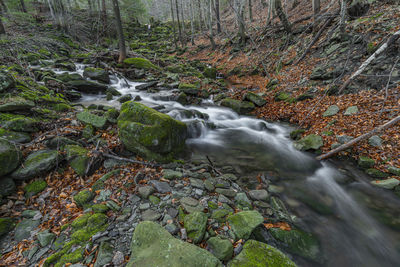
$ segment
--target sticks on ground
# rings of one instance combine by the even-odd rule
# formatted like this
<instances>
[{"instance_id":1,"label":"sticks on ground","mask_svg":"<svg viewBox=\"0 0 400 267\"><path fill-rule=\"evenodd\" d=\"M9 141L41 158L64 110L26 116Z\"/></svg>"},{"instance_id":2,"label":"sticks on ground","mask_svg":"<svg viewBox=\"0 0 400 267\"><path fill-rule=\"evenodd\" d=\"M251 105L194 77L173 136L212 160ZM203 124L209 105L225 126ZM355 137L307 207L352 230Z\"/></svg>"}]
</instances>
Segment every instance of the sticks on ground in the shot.
<instances>
[{"instance_id":1,"label":"sticks on ground","mask_svg":"<svg viewBox=\"0 0 400 267\"><path fill-rule=\"evenodd\" d=\"M400 116L398 116L383 125L382 125L377 128L373 129L373 130L354 139L349 142L342 145L332 150L325 154L316 157L317 160L322 160L330 157L335 154L344 150L352 146L357 143L370 137L377 133L382 131L400 122Z\"/></svg>"},{"instance_id":2,"label":"sticks on ground","mask_svg":"<svg viewBox=\"0 0 400 267\"><path fill-rule=\"evenodd\" d=\"M126 161L127 162L139 164L146 165L154 167L159 167L160 165L155 163L147 162L142 161L134 160L127 158L117 156L107 153L96 150L94 150L91 152L98 154L99 154L107 158L110 158L122 161Z\"/></svg>"}]
</instances>

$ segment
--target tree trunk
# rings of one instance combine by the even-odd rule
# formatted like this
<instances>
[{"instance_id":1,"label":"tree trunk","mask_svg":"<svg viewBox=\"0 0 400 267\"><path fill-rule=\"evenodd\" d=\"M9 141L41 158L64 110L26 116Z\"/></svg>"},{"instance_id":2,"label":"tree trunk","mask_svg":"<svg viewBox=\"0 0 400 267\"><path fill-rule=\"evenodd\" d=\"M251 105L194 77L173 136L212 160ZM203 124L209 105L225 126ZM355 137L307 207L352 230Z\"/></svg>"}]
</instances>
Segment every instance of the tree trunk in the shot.
<instances>
[{"instance_id":1,"label":"tree trunk","mask_svg":"<svg viewBox=\"0 0 400 267\"><path fill-rule=\"evenodd\" d=\"M215 11L217 23L217 32L220 33L221 33L221 29L220 16L220 0L215 0Z\"/></svg>"},{"instance_id":2,"label":"tree trunk","mask_svg":"<svg viewBox=\"0 0 400 267\"><path fill-rule=\"evenodd\" d=\"M5 30L5 28L2 20L3 16L2 6L0 6L0 35L2 35L6 33Z\"/></svg>"},{"instance_id":3,"label":"tree trunk","mask_svg":"<svg viewBox=\"0 0 400 267\"><path fill-rule=\"evenodd\" d=\"M121 19L119 6L118 4L118 0L112 0L114 13L116 22L118 38L119 38L119 57L118 62L120 63L124 62L123 61L126 57L126 52L125 41L123 32L122 23Z\"/></svg>"},{"instance_id":4,"label":"tree trunk","mask_svg":"<svg viewBox=\"0 0 400 267\"><path fill-rule=\"evenodd\" d=\"M176 50L178 48L176 35L175 22L173 5L173 1L171 0L170 1L171 14L172 20L173 34L173 38L175 47Z\"/></svg>"},{"instance_id":5,"label":"tree trunk","mask_svg":"<svg viewBox=\"0 0 400 267\"><path fill-rule=\"evenodd\" d=\"M180 19L179 15L178 0L175 0L175 9L177 18L178 30L179 39L182 46L184 46L182 38L182 33Z\"/></svg>"},{"instance_id":6,"label":"tree trunk","mask_svg":"<svg viewBox=\"0 0 400 267\"><path fill-rule=\"evenodd\" d=\"M320 0L312 0L312 5L314 17L314 20L319 13L320 11Z\"/></svg>"},{"instance_id":7,"label":"tree trunk","mask_svg":"<svg viewBox=\"0 0 400 267\"><path fill-rule=\"evenodd\" d=\"M213 34L212 23L213 25L212 18L212 9L213 3L212 5L212 0L208 0L209 4L209 30L210 32L209 37L212 49L214 50L216 47L214 40Z\"/></svg>"},{"instance_id":8,"label":"tree trunk","mask_svg":"<svg viewBox=\"0 0 400 267\"><path fill-rule=\"evenodd\" d=\"M269 25L270 24L272 20L273 14L275 10L274 5L275 7L275 0L269 0L268 3L268 13L266 25Z\"/></svg>"},{"instance_id":9,"label":"tree trunk","mask_svg":"<svg viewBox=\"0 0 400 267\"><path fill-rule=\"evenodd\" d=\"M88 8L89 14L91 14L93 9L92 5L92 1L90 0L88 0ZM115 0L111 0L113 1Z\"/></svg>"},{"instance_id":10,"label":"tree trunk","mask_svg":"<svg viewBox=\"0 0 400 267\"><path fill-rule=\"evenodd\" d=\"M107 33L106 32L107 26L107 12L106 1L104 0L102 0L102 18L103 34Z\"/></svg>"},{"instance_id":11,"label":"tree trunk","mask_svg":"<svg viewBox=\"0 0 400 267\"><path fill-rule=\"evenodd\" d=\"M278 16L283 25L285 30L287 33L291 33L291 26L284 11L283 12L281 0L275 0L275 8Z\"/></svg>"},{"instance_id":12,"label":"tree trunk","mask_svg":"<svg viewBox=\"0 0 400 267\"><path fill-rule=\"evenodd\" d=\"M20 3L22 12L27 13L27 11L24 0L20 0Z\"/></svg>"},{"instance_id":13,"label":"tree trunk","mask_svg":"<svg viewBox=\"0 0 400 267\"><path fill-rule=\"evenodd\" d=\"M249 17L250 22L253 22L253 18L252 7L252 0L248 0Z\"/></svg>"},{"instance_id":14,"label":"tree trunk","mask_svg":"<svg viewBox=\"0 0 400 267\"><path fill-rule=\"evenodd\" d=\"M198 8L198 16L199 30L201 30L203 25L203 21L202 20L203 16L202 13L201 0L197 0Z\"/></svg>"},{"instance_id":15,"label":"tree trunk","mask_svg":"<svg viewBox=\"0 0 400 267\"><path fill-rule=\"evenodd\" d=\"M5 0L0 0L0 8L2 8L2 12L5 13L9 12L8 11L8 9L4 1Z\"/></svg>"},{"instance_id":16,"label":"tree trunk","mask_svg":"<svg viewBox=\"0 0 400 267\"><path fill-rule=\"evenodd\" d=\"M194 14L192 0L189 0L190 15L191 31L191 44L194 45L195 45L194 40Z\"/></svg>"},{"instance_id":17,"label":"tree trunk","mask_svg":"<svg viewBox=\"0 0 400 267\"><path fill-rule=\"evenodd\" d=\"M185 43L186 46L185 34L186 30L185 24L184 9L183 0L180 0L180 8L181 14L182 30L182 38Z\"/></svg>"},{"instance_id":18,"label":"tree trunk","mask_svg":"<svg viewBox=\"0 0 400 267\"><path fill-rule=\"evenodd\" d=\"M340 14L341 18L340 19L340 30L342 34L344 34L346 25L346 4L345 0L340 0L340 5L341 9Z\"/></svg>"}]
</instances>

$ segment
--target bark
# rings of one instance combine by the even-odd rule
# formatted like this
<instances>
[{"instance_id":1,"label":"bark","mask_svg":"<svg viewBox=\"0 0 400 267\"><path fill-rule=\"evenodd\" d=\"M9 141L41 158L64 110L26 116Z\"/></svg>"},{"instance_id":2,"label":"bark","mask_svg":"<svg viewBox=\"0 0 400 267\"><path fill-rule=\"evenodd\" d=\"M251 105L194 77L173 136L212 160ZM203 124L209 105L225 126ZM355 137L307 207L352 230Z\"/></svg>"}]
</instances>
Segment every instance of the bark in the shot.
<instances>
[{"instance_id":1,"label":"bark","mask_svg":"<svg viewBox=\"0 0 400 267\"><path fill-rule=\"evenodd\" d=\"M2 35L6 33L4 25L2 19L3 15L2 11L2 7L0 5L0 35Z\"/></svg>"},{"instance_id":2,"label":"bark","mask_svg":"<svg viewBox=\"0 0 400 267\"><path fill-rule=\"evenodd\" d=\"M119 40L119 57L118 62L120 63L124 62L123 61L126 57L126 52L125 41L123 31L121 18L120 11L119 7L118 0L112 0L114 13L116 22L117 32Z\"/></svg>"},{"instance_id":3,"label":"bark","mask_svg":"<svg viewBox=\"0 0 400 267\"><path fill-rule=\"evenodd\" d=\"M175 9L177 18L178 30L179 39L182 46L184 46L182 37L182 33L180 20L179 13L178 0L175 0Z\"/></svg>"},{"instance_id":4,"label":"bark","mask_svg":"<svg viewBox=\"0 0 400 267\"><path fill-rule=\"evenodd\" d=\"M198 7L198 16L199 30L201 30L203 25L203 19L202 21L203 17L201 4L201 0L199 0L197 1Z\"/></svg>"},{"instance_id":5,"label":"bark","mask_svg":"<svg viewBox=\"0 0 400 267\"><path fill-rule=\"evenodd\" d=\"M221 33L221 29L220 16L220 0L215 0L215 10L217 25L217 32L220 33Z\"/></svg>"},{"instance_id":6,"label":"bark","mask_svg":"<svg viewBox=\"0 0 400 267\"><path fill-rule=\"evenodd\" d=\"M194 40L194 14L192 0L189 0L190 16L191 32L191 44L194 45L195 45Z\"/></svg>"},{"instance_id":7,"label":"bark","mask_svg":"<svg viewBox=\"0 0 400 267\"><path fill-rule=\"evenodd\" d=\"M248 0L249 18L250 22L253 22L253 18L252 7L252 0Z\"/></svg>"},{"instance_id":8,"label":"bark","mask_svg":"<svg viewBox=\"0 0 400 267\"><path fill-rule=\"evenodd\" d=\"M340 4L341 9L340 13L341 17L340 22L340 30L343 35L345 31L346 22L345 20L346 18L346 4L345 0L339 0L341 1Z\"/></svg>"},{"instance_id":9,"label":"bark","mask_svg":"<svg viewBox=\"0 0 400 267\"><path fill-rule=\"evenodd\" d=\"M20 3L22 12L27 13L27 11L24 0L20 0Z\"/></svg>"},{"instance_id":10,"label":"bark","mask_svg":"<svg viewBox=\"0 0 400 267\"><path fill-rule=\"evenodd\" d=\"M176 31L175 24L174 12L173 5L173 1L171 0L170 1L171 14L172 20L173 33L173 37L175 48L176 50L178 46L177 45Z\"/></svg>"},{"instance_id":11,"label":"bark","mask_svg":"<svg viewBox=\"0 0 400 267\"><path fill-rule=\"evenodd\" d=\"M357 143L370 137L400 122L400 116L396 117L390 121L376 128L371 131L356 138L347 143L344 144L332 150L325 154L316 157L317 160L322 160L330 157L352 146Z\"/></svg>"},{"instance_id":12,"label":"bark","mask_svg":"<svg viewBox=\"0 0 400 267\"><path fill-rule=\"evenodd\" d=\"M102 19L103 31L103 35L106 31L107 25L107 11L106 0L102 0Z\"/></svg>"},{"instance_id":13,"label":"bark","mask_svg":"<svg viewBox=\"0 0 400 267\"><path fill-rule=\"evenodd\" d=\"M320 8L321 8L320 4L320 0L312 0L312 5L314 17L314 20L320 12Z\"/></svg>"},{"instance_id":14,"label":"bark","mask_svg":"<svg viewBox=\"0 0 400 267\"><path fill-rule=\"evenodd\" d=\"M358 76L362 73L369 64L374 60L391 45L399 39L400 35L400 30L396 32L391 36L388 39L379 49L375 51L375 53L370 56L366 61L364 61L357 71L352 74L345 82L340 88L338 91L339 95L357 76Z\"/></svg>"},{"instance_id":15,"label":"bark","mask_svg":"<svg viewBox=\"0 0 400 267\"><path fill-rule=\"evenodd\" d=\"M287 33L291 33L291 26L284 11L283 10L281 0L275 0L275 9L279 18L283 25L285 30Z\"/></svg>"},{"instance_id":16,"label":"bark","mask_svg":"<svg viewBox=\"0 0 400 267\"><path fill-rule=\"evenodd\" d=\"M212 25L213 24L212 19L212 9L213 3L212 5L212 0L208 0L209 4L209 30L210 32L209 37L212 49L214 50L216 47L216 45L214 41Z\"/></svg>"}]
</instances>

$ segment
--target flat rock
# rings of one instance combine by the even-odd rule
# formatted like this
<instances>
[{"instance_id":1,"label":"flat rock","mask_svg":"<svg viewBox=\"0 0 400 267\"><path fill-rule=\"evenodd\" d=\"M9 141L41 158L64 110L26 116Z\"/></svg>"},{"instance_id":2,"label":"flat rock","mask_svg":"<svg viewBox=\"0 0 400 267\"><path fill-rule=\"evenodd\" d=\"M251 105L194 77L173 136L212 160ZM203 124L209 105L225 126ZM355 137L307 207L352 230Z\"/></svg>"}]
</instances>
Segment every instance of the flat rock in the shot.
<instances>
[{"instance_id":1,"label":"flat rock","mask_svg":"<svg viewBox=\"0 0 400 267\"><path fill-rule=\"evenodd\" d=\"M157 192L162 193L168 193L172 191L172 189L168 183L167 182L155 181L151 181L151 182L156 190Z\"/></svg>"},{"instance_id":2,"label":"flat rock","mask_svg":"<svg viewBox=\"0 0 400 267\"><path fill-rule=\"evenodd\" d=\"M14 236L15 240L19 242L23 240L23 239L27 239L30 238L31 234L31 233L35 228L39 226L40 222L39 220L27 219L25 219L18 223L16 227Z\"/></svg>"},{"instance_id":3,"label":"flat rock","mask_svg":"<svg viewBox=\"0 0 400 267\"><path fill-rule=\"evenodd\" d=\"M45 174L51 170L55 167L59 158L57 151L53 150L40 150L30 154L25 160L21 166L11 174L11 178L18 180L24 180L32 178L41 174Z\"/></svg>"},{"instance_id":4,"label":"flat rock","mask_svg":"<svg viewBox=\"0 0 400 267\"><path fill-rule=\"evenodd\" d=\"M379 180L371 181L372 184L379 187L387 189L393 189L400 184L400 181L398 179L394 178L387 178L389 179Z\"/></svg>"},{"instance_id":5,"label":"flat rock","mask_svg":"<svg viewBox=\"0 0 400 267\"><path fill-rule=\"evenodd\" d=\"M203 210L203 208L199 202L199 201L193 198L189 197L183 197L180 201L181 204L186 211L190 213L195 212L202 212Z\"/></svg>"},{"instance_id":6,"label":"flat rock","mask_svg":"<svg viewBox=\"0 0 400 267\"><path fill-rule=\"evenodd\" d=\"M253 230L264 221L264 219L262 215L257 211L252 210L254 211L245 211L239 212L228 217L227 220L237 240L242 239L248 239Z\"/></svg>"},{"instance_id":7,"label":"flat rock","mask_svg":"<svg viewBox=\"0 0 400 267\"><path fill-rule=\"evenodd\" d=\"M154 189L152 186L141 186L143 187L139 187L138 191L140 196L145 199L147 199L150 195L154 193L155 190Z\"/></svg>"},{"instance_id":8,"label":"flat rock","mask_svg":"<svg viewBox=\"0 0 400 267\"><path fill-rule=\"evenodd\" d=\"M267 190L262 189L260 190L253 190L249 191L249 195L251 199L256 200L265 201L269 198L269 194Z\"/></svg>"},{"instance_id":9,"label":"flat rock","mask_svg":"<svg viewBox=\"0 0 400 267\"><path fill-rule=\"evenodd\" d=\"M336 115L339 111L339 107L336 105L333 105L329 106L327 110L323 113L323 117L327 117Z\"/></svg>"}]
</instances>

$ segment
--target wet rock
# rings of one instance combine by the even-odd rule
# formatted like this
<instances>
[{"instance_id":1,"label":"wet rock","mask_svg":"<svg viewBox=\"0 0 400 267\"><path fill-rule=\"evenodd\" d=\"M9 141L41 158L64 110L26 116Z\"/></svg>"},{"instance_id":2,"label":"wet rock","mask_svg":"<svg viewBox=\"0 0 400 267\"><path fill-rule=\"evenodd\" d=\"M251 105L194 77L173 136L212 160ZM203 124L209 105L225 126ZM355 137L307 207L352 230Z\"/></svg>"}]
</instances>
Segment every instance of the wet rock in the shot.
<instances>
[{"instance_id":1,"label":"wet rock","mask_svg":"<svg viewBox=\"0 0 400 267\"><path fill-rule=\"evenodd\" d=\"M400 176L400 168L394 167L395 166L390 166L389 165L388 170L391 174L397 175L395 176Z\"/></svg>"},{"instance_id":2,"label":"wet rock","mask_svg":"<svg viewBox=\"0 0 400 267\"><path fill-rule=\"evenodd\" d=\"M24 161L21 167L20 167L11 174L11 178L18 180L26 180L32 178L41 174L44 174L56 167L57 162L59 159L58 152L54 150L40 150L30 154Z\"/></svg>"},{"instance_id":3,"label":"wet rock","mask_svg":"<svg viewBox=\"0 0 400 267\"><path fill-rule=\"evenodd\" d=\"M381 147L382 145L382 140L379 136L375 135L373 136L368 139L368 143L372 146L377 147Z\"/></svg>"},{"instance_id":4,"label":"wet rock","mask_svg":"<svg viewBox=\"0 0 400 267\"><path fill-rule=\"evenodd\" d=\"M140 266L145 267L160 266L164 266L166 262L171 266L188 266L199 267L208 266L212 267L221 266L221 264L217 258L207 251L196 246L179 240L170 235L166 230L156 223L152 222L141 222L136 228L133 234L131 246L132 253L127 267Z\"/></svg>"},{"instance_id":5,"label":"wet rock","mask_svg":"<svg viewBox=\"0 0 400 267\"><path fill-rule=\"evenodd\" d=\"M107 118L93 114L88 111L84 111L77 114L77 119L82 122L82 123L91 125L96 128L101 129L105 128L107 122Z\"/></svg>"},{"instance_id":6,"label":"wet rock","mask_svg":"<svg viewBox=\"0 0 400 267\"><path fill-rule=\"evenodd\" d=\"M323 140L321 136L313 134L311 134L304 137L298 141L294 143L294 147L299 150L305 151L311 149L316 150L323 146Z\"/></svg>"},{"instance_id":7,"label":"wet rock","mask_svg":"<svg viewBox=\"0 0 400 267\"><path fill-rule=\"evenodd\" d=\"M232 109L239 114L243 114L244 115L248 114L255 109L255 105L253 103L245 101L242 101L234 99L228 98L226 98L221 101L221 106L227 107Z\"/></svg>"},{"instance_id":8,"label":"wet rock","mask_svg":"<svg viewBox=\"0 0 400 267\"><path fill-rule=\"evenodd\" d=\"M293 130L290 134L290 138L294 140L299 140L302 136L305 131L304 129L295 129L297 130Z\"/></svg>"},{"instance_id":9,"label":"wet rock","mask_svg":"<svg viewBox=\"0 0 400 267\"><path fill-rule=\"evenodd\" d=\"M142 220L145 221L154 221L158 220L161 216L161 214L156 211L149 209L145 210L142 214Z\"/></svg>"},{"instance_id":10,"label":"wet rock","mask_svg":"<svg viewBox=\"0 0 400 267\"><path fill-rule=\"evenodd\" d=\"M265 105L267 101L261 96L252 92L247 92L244 97L244 99L251 102L257 106L261 107L261 106Z\"/></svg>"},{"instance_id":11,"label":"wet rock","mask_svg":"<svg viewBox=\"0 0 400 267\"><path fill-rule=\"evenodd\" d=\"M370 182L374 185L385 189L393 189L400 184L400 181L398 179L394 178L390 178L388 179L372 181Z\"/></svg>"},{"instance_id":12,"label":"wet rock","mask_svg":"<svg viewBox=\"0 0 400 267\"><path fill-rule=\"evenodd\" d=\"M18 223L16 227L14 236L15 240L19 242L23 240L23 239L27 239L30 238L31 234L31 233L35 228L39 226L40 222L39 220L27 219L25 219Z\"/></svg>"},{"instance_id":13,"label":"wet rock","mask_svg":"<svg viewBox=\"0 0 400 267\"><path fill-rule=\"evenodd\" d=\"M86 80L73 80L66 83L69 87L74 89L78 91L90 94L96 94L100 92L106 92L108 86L103 84Z\"/></svg>"},{"instance_id":14,"label":"wet rock","mask_svg":"<svg viewBox=\"0 0 400 267\"><path fill-rule=\"evenodd\" d=\"M348 116L357 114L359 111L357 106L351 106L349 107L348 107L344 113L344 115L347 115Z\"/></svg>"},{"instance_id":15,"label":"wet rock","mask_svg":"<svg viewBox=\"0 0 400 267\"><path fill-rule=\"evenodd\" d=\"M211 237L207 242L208 247L212 254L220 260L223 261L227 261L231 259L233 254L233 246L231 242L229 240L220 238L221 237Z\"/></svg>"},{"instance_id":16,"label":"wet rock","mask_svg":"<svg viewBox=\"0 0 400 267\"><path fill-rule=\"evenodd\" d=\"M130 101L123 104L121 108L121 112L118 118L119 136L122 142L127 148L129 150L149 159L164 161L171 161L173 157L183 151L187 134L187 129L185 124L179 121L173 119L169 116L147 107L145 105L135 102Z\"/></svg>"},{"instance_id":17,"label":"wet rock","mask_svg":"<svg viewBox=\"0 0 400 267\"><path fill-rule=\"evenodd\" d=\"M227 220L235 236L236 240L243 239L248 239L251 233L256 227L262 223L263 223L264 219L262 215L257 211L243 211L235 214L231 215L227 218Z\"/></svg>"},{"instance_id":18,"label":"wet rock","mask_svg":"<svg viewBox=\"0 0 400 267\"><path fill-rule=\"evenodd\" d=\"M49 232L49 230L45 230L37 234L37 238L41 246L44 247L48 245L55 239L56 235L53 233Z\"/></svg>"},{"instance_id":19,"label":"wet rock","mask_svg":"<svg viewBox=\"0 0 400 267\"><path fill-rule=\"evenodd\" d=\"M386 173L374 168L369 168L371 169L367 169L366 172L369 175L375 178L385 178L389 176L390 175Z\"/></svg>"},{"instance_id":20,"label":"wet rock","mask_svg":"<svg viewBox=\"0 0 400 267\"><path fill-rule=\"evenodd\" d=\"M22 154L20 150L14 145L8 141L3 139L0 139L0 177L5 175L11 172L16 169L19 165L21 161L22 157Z\"/></svg>"},{"instance_id":21,"label":"wet rock","mask_svg":"<svg viewBox=\"0 0 400 267\"><path fill-rule=\"evenodd\" d=\"M181 92L186 94L187 95L197 96L200 90L199 89L197 85L184 83L180 83L178 88Z\"/></svg>"},{"instance_id":22,"label":"wet rock","mask_svg":"<svg viewBox=\"0 0 400 267\"><path fill-rule=\"evenodd\" d=\"M108 242L101 242L99 250L96 261L94 265L94 267L101 267L105 266L110 263L113 259L114 254L113 253L113 249L110 243Z\"/></svg>"},{"instance_id":23,"label":"wet rock","mask_svg":"<svg viewBox=\"0 0 400 267\"><path fill-rule=\"evenodd\" d=\"M157 81L153 81L151 82L150 82L139 85L136 86L135 89L140 90L146 90L153 87L157 85L158 82Z\"/></svg>"},{"instance_id":24,"label":"wet rock","mask_svg":"<svg viewBox=\"0 0 400 267\"><path fill-rule=\"evenodd\" d=\"M238 267L247 266L256 267L275 266L296 267L297 265L293 262L284 254L279 250L267 244L263 243L253 240L248 240L243 247L243 250L231 261L228 264L229 267Z\"/></svg>"},{"instance_id":25,"label":"wet rock","mask_svg":"<svg viewBox=\"0 0 400 267\"><path fill-rule=\"evenodd\" d=\"M106 70L99 68L86 67L84 70L83 75L85 77L87 77L93 80L95 80L108 84L110 83L110 80L108 72Z\"/></svg>"},{"instance_id":26,"label":"wet rock","mask_svg":"<svg viewBox=\"0 0 400 267\"><path fill-rule=\"evenodd\" d=\"M375 164L375 160L372 159L368 157L362 156L360 156L358 161L358 165L362 168L368 169L369 168L373 167Z\"/></svg>"},{"instance_id":27,"label":"wet rock","mask_svg":"<svg viewBox=\"0 0 400 267\"><path fill-rule=\"evenodd\" d=\"M195 244L200 243L203 239L206 230L207 220L207 216L205 213L201 212L194 212L184 217L184 226L187 232L188 238L192 239Z\"/></svg>"},{"instance_id":28,"label":"wet rock","mask_svg":"<svg viewBox=\"0 0 400 267\"><path fill-rule=\"evenodd\" d=\"M133 99L132 95L130 94L126 94L124 95L119 98L118 97L118 102L123 103L124 103Z\"/></svg>"},{"instance_id":29,"label":"wet rock","mask_svg":"<svg viewBox=\"0 0 400 267\"><path fill-rule=\"evenodd\" d=\"M339 111L339 107L336 105L333 105L329 106L327 110L323 113L323 117L327 117L336 115Z\"/></svg>"},{"instance_id":30,"label":"wet rock","mask_svg":"<svg viewBox=\"0 0 400 267\"><path fill-rule=\"evenodd\" d=\"M262 189L260 190L253 190L249 191L249 195L251 199L256 200L264 201L268 200L269 196L269 194L267 190Z\"/></svg>"}]
</instances>

